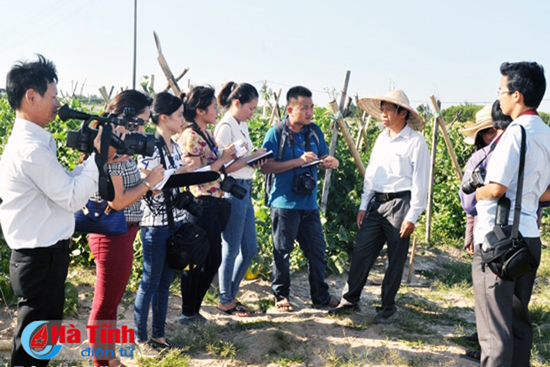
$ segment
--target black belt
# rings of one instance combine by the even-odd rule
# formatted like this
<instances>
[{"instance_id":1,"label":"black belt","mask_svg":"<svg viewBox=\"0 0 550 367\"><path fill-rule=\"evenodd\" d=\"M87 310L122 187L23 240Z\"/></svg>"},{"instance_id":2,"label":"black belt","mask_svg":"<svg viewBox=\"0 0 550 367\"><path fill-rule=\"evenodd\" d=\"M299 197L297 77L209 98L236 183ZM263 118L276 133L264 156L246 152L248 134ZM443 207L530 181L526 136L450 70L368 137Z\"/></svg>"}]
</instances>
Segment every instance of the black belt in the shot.
<instances>
[{"instance_id":1,"label":"black belt","mask_svg":"<svg viewBox=\"0 0 550 367\"><path fill-rule=\"evenodd\" d=\"M400 197L410 196L411 192L407 190L408 191L404 191L393 193L381 193L375 192L374 195L375 200L381 202L386 202L392 200L396 198L402 198Z\"/></svg>"}]
</instances>

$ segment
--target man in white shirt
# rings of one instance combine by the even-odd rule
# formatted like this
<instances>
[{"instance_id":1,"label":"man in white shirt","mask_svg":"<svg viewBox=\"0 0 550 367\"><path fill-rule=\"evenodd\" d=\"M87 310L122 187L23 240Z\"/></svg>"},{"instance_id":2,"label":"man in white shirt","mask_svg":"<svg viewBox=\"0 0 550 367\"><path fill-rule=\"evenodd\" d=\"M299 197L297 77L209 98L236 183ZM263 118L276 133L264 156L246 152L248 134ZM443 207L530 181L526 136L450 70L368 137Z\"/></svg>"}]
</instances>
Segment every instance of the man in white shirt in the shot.
<instances>
[{"instance_id":1,"label":"man in white shirt","mask_svg":"<svg viewBox=\"0 0 550 367\"><path fill-rule=\"evenodd\" d=\"M524 238L533 256L540 263L541 251L540 233L537 224L537 211L539 200L550 184L550 129L541 119L536 111L545 93L546 85L543 67L534 62L504 63L499 67L502 75L499 91L499 100L503 113L510 116L513 120L497 145L488 164L485 185L476 190L478 220L474 233L475 252L472 267L474 286L476 321L481 349L481 366L516 367L529 366L533 334L528 308L536 273L536 268L513 281L506 281L499 278L487 267L483 268L481 261L480 245L489 231L494 228L498 199L504 195L511 201L508 223L513 224L514 210L517 188L521 141L521 125L526 129L526 150L519 231Z\"/></svg>"},{"instance_id":2,"label":"man in white shirt","mask_svg":"<svg viewBox=\"0 0 550 367\"><path fill-rule=\"evenodd\" d=\"M60 103L57 98L57 73L53 63L39 54L37 62L21 62L13 66L7 76L7 92L9 103L16 112L16 118L12 133L4 149L0 163L0 195L2 202L0 209L0 220L3 233L8 245L12 249L10 265L10 279L15 293L18 297L18 323L14 337L11 366L47 365L48 360L36 359L26 353L22 346L21 336L25 327L33 321L62 320L64 303L64 285L68 271L70 238L74 231L74 213L85 204L90 196L97 190L98 172L94 154L85 162L69 173L57 160L55 142L51 134L44 129L46 125L55 120ZM93 143L98 149L101 133Z\"/></svg>"},{"instance_id":3,"label":"man in white shirt","mask_svg":"<svg viewBox=\"0 0 550 367\"><path fill-rule=\"evenodd\" d=\"M413 232L419 216L425 208L429 173L429 152L424 138L416 131L424 128L424 122L410 105L407 97L403 91L393 91L383 97L374 97L362 99L358 104L386 127L376 140L364 178L364 189L357 218L358 232L348 280L344 289L342 299L338 307L329 311L329 314L338 314L359 309L360 294L367 280L368 275L385 242L387 242L389 263L382 285L382 305L378 308L374 323L386 323L392 320L396 312L395 297L399 288L410 243L410 236Z\"/></svg>"}]
</instances>

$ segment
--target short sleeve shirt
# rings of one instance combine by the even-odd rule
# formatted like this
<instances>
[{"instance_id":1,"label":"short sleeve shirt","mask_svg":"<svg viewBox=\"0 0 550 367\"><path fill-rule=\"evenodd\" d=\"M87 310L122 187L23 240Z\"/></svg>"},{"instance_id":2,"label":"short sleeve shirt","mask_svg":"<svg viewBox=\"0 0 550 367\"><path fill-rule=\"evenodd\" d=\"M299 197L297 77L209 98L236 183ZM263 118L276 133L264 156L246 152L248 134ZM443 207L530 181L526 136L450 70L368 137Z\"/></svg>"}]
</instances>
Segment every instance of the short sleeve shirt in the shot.
<instances>
[{"instance_id":1,"label":"short sleeve shirt","mask_svg":"<svg viewBox=\"0 0 550 367\"><path fill-rule=\"evenodd\" d=\"M144 213L141 226L165 226L169 225L166 210L165 198L163 192L159 194L142 199L142 209ZM141 169L151 170L155 167L163 164L161 156L157 145L155 145L153 156L138 156L138 168ZM182 153L180 147L174 142L172 142L173 149L170 153L172 159L170 160L165 151L163 152L165 164L167 169L173 169L177 170L183 165L182 158ZM186 211L172 207L174 222L184 220ZM171 189L174 196L178 194L178 188Z\"/></svg>"},{"instance_id":2,"label":"short sleeve shirt","mask_svg":"<svg viewBox=\"0 0 550 367\"><path fill-rule=\"evenodd\" d=\"M307 168L298 168L275 174L275 178L268 205L277 208L308 210L314 210L318 208L317 197L317 166L312 166ZM306 150L306 137L311 145L311 150L319 157L327 155L329 150L322 132L318 125L311 123L306 126L298 133L289 132L294 136L294 143L288 138L285 144L283 155L281 161L286 161L300 157ZM315 180L316 184L312 194L307 195L294 193L292 190L292 185L294 177L306 172L312 174ZM276 158L279 154L279 139L275 127L272 127L265 136L263 146L267 151L272 150ZM316 134L319 142L312 136L311 131ZM287 123L286 117L283 122Z\"/></svg>"},{"instance_id":3,"label":"short sleeve shirt","mask_svg":"<svg viewBox=\"0 0 550 367\"><path fill-rule=\"evenodd\" d=\"M208 143L196 132L191 128L186 128L177 140L182 149L184 157L200 157L201 168L202 167L213 164L218 158L217 153L211 149ZM205 196L211 196L219 198L223 196L220 186L221 179L203 184L190 186L191 193L196 197ZM207 131L212 141L214 141L211 134Z\"/></svg>"},{"instance_id":4,"label":"short sleeve shirt","mask_svg":"<svg viewBox=\"0 0 550 367\"><path fill-rule=\"evenodd\" d=\"M538 115L531 115L525 114L520 116L510 124L497 145L487 167L487 175L484 183L497 183L507 187L506 195L511 201L509 221L510 226L513 222L515 199L517 188L521 140L521 128L517 125L522 125L526 131L526 148L525 167L519 231L525 238L536 238L541 236L537 224L537 211L540 197L550 185L550 171L548 167L550 160L550 127L543 122ZM478 220L474 234L474 244L482 243L486 234L493 229L496 215L497 200L481 200L477 202Z\"/></svg>"},{"instance_id":5,"label":"short sleeve shirt","mask_svg":"<svg viewBox=\"0 0 550 367\"><path fill-rule=\"evenodd\" d=\"M109 174L113 176L121 176L123 181L123 186L125 191L139 185L142 180L138 169L134 160L132 159L127 161L110 164L108 166ZM127 222L138 222L142 219L143 213L140 200L123 209L124 213ZM103 201L98 191L94 196L94 200L99 202Z\"/></svg>"}]
</instances>

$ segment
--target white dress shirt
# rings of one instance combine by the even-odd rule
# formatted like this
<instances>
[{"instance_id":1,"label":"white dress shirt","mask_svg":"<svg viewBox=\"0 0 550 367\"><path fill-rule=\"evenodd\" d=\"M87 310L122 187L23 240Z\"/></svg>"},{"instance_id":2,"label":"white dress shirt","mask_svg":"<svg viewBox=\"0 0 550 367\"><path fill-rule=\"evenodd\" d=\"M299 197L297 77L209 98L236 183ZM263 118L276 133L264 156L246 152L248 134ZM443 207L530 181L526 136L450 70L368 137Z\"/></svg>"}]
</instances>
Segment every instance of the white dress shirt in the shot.
<instances>
[{"instance_id":1,"label":"white dress shirt","mask_svg":"<svg viewBox=\"0 0 550 367\"><path fill-rule=\"evenodd\" d=\"M51 134L39 125L23 119L16 119L12 133L4 149L0 163L0 196L3 201L0 207L0 220L4 236L11 249L26 249L47 247L72 236L75 226L74 213L84 205L98 187L98 169L94 160L94 154L83 164L76 167L72 172L68 172L57 160L55 142Z\"/></svg>"},{"instance_id":2,"label":"white dress shirt","mask_svg":"<svg viewBox=\"0 0 550 367\"><path fill-rule=\"evenodd\" d=\"M223 148L227 145L235 142L241 140L246 143L248 152L243 156L249 156L252 154L253 144L250 138L247 122L238 122L228 111L217 124L214 133L217 144L220 148ZM248 165L230 174L228 174L236 179L253 179L254 175L254 169Z\"/></svg>"},{"instance_id":3,"label":"white dress shirt","mask_svg":"<svg viewBox=\"0 0 550 367\"><path fill-rule=\"evenodd\" d=\"M387 128L382 131L378 137L373 148L368 166L365 173L363 193L361 199L360 211L366 209L375 192L384 193L393 193L410 190L411 194L410 208L404 220L415 224L426 207L426 203L429 175L429 151L423 136L410 128L408 124L392 139Z\"/></svg>"},{"instance_id":4,"label":"white dress shirt","mask_svg":"<svg viewBox=\"0 0 550 367\"><path fill-rule=\"evenodd\" d=\"M487 167L487 174L485 180L485 184L493 182L507 187L506 196L511 202L508 225L513 225L514 210L517 188L519 164L521 141L521 129L518 125L522 125L526 131L526 153L519 230L523 237L532 238L541 237L537 224L537 210L540 197L550 184L550 128L541 119L538 115L522 115L513 121L503 134L492 155ZM498 200L479 200L476 205L478 219L474 234L474 244L478 245L483 242L485 236L494 226Z\"/></svg>"}]
</instances>

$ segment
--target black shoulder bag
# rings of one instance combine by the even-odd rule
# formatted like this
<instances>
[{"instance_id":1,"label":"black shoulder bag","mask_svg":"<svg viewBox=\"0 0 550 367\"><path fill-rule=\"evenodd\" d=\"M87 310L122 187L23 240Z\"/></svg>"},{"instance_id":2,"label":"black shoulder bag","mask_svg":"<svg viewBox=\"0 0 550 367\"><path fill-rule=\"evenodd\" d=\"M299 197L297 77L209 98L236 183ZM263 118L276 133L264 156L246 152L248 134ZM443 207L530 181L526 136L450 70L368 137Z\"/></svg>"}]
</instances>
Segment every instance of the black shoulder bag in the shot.
<instances>
[{"instance_id":1,"label":"black shoulder bag","mask_svg":"<svg viewBox=\"0 0 550 367\"><path fill-rule=\"evenodd\" d=\"M172 234L167 240L166 244L167 248L167 263L170 268L178 270L189 270L200 269L204 263L209 252L210 247L206 232L202 228L195 224L186 222L175 231L174 217L173 213L174 205L174 200L172 194L171 189L163 189L164 199L169 229ZM163 150L166 149L171 165L175 166L164 139L158 134L156 142L163 166L167 169L167 164Z\"/></svg>"},{"instance_id":2,"label":"black shoulder bag","mask_svg":"<svg viewBox=\"0 0 550 367\"><path fill-rule=\"evenodd\" d=\"M497 216L493 230L487 233L481 246L482 271L487 267L495 274L504 280L512 281L524 275L538 266L537 261L531 253L526 243L519 230L524 173L525 158L526 150L526 135L524 127L520 125L522 134L517 190L514 212L514 221L513 226L508 226L508 215L510 203L509 199L503 196L498 203L497 212Z\"/></svg>"}]
</instances>

